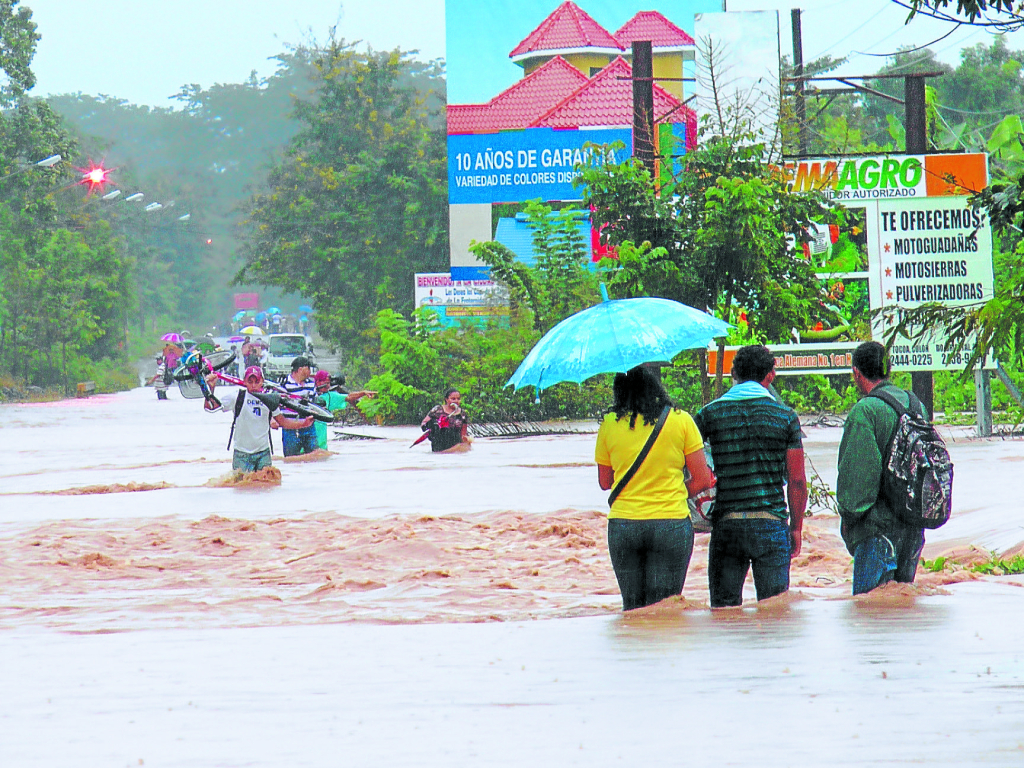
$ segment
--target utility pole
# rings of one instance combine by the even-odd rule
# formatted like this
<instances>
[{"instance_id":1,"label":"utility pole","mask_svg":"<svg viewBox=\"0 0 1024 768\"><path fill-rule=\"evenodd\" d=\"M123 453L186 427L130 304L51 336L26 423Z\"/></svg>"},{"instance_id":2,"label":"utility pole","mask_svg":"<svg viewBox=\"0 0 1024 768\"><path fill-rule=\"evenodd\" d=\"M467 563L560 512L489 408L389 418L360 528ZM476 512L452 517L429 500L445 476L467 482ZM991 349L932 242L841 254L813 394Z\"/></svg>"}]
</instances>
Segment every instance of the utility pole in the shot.
<instances>
[{"instance_id":1,"label":"utility pole","mask_svg":"<svg viewBox=\"0 0 1024 768\"><path fill-rule=\"evenodd\" d=\"M909 75L904 78L905 86L905 129L907 154L925 154L927 150L927 132L925 94L925 75ZM912 390L926 408L930 416L934 416L933 401L933 375L931 371L912 372Z\"/></svg>"},{"instance_id":2,"label":"utility pole","mask_svg":"<svg viewBox=\"0 0 1024 768\"><path fill-rule=\"evenodd\" d=\"M654 180L656 174L655 163L654 111L653 94L653 61L651 41L634 41L631 46L632 52L633 133L633 155L643 163Z\"/></svg>"},{"instance_id":3,"label":"utility pole","mask_svg":"<svg viewBox=\"0 0 1024 768\"><path fill-rule=\"evenodd\" d=\"M796 114L798 125L798 152L802 156L807 155L807 139L805 89L805 84L802 78L804 74L802 40L801 10L794 7L791 11L792 38L794 69Z\"/></svg>"}]
</instances>

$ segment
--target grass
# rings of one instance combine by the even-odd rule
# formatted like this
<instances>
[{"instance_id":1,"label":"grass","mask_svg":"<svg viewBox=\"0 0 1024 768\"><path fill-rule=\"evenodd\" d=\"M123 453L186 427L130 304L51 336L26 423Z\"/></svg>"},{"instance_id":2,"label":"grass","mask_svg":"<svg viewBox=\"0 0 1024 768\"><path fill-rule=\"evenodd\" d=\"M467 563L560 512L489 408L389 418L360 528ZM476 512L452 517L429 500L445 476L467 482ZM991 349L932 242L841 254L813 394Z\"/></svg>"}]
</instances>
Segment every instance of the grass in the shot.
<instances>
[{"instance_id":1,"label":"grass","mask_svg":"<svg viewBox=\"0 0 1024 768\"><path fill-rule=\"evenodd\" d=\"M945 557L939 557L932 560L921 559L921 567L930 572L936 573L946 570L954 570L958 567L961 569L987 575L1015 575L1024 574L1024 555L1016 555L1006 559L995 557L986 562L965 565Z\"/></svg>"}]
</instances>

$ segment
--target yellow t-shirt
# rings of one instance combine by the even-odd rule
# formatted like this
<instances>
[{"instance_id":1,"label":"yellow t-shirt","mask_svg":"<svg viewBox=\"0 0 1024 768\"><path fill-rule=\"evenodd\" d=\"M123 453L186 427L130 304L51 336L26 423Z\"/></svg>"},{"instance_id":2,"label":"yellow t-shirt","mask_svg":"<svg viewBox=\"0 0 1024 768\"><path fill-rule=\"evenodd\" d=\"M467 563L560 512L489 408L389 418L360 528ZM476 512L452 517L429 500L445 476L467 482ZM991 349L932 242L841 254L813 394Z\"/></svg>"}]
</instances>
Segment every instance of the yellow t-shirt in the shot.
<instances>
[{"instance_id":1,"label":"yellow t-shirt","mask_svg":"<svg viewBox=\"0 0 1024 768\"><path fill-rule=\"evenodd\" d=\"M703 439L691 416L684 411L673 410L643 463L611 507L609 518L644 519L684 519L688 517L687 492L683 477L686 455L702 449ZM612 467L614 471L613 488L632 465L654 428L653 424L647 425L639 414L634 429L629 429L630 415L618 420L613 412L606 415L598 431L595 459L598 464Z\"/></svg>"}]
</instances>

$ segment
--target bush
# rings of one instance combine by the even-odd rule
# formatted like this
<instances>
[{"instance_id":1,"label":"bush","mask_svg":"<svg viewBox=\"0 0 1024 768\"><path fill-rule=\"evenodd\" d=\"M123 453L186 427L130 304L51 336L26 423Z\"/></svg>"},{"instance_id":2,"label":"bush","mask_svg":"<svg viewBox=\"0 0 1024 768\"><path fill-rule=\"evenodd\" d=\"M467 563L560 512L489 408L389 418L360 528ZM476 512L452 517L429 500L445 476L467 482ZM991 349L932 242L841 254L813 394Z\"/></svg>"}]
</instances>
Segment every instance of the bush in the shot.
<instances>
[{"instance_id":1,"label":"bush","mask_svg":"<svg viewBox=\"0 0 1024 768\"><path fill-rule=\"evenodd\" d=\"M465 325L461 327L441 329L433 326L431 312L417 311L412 323L390 309L378 313L377 326L380 337L380 361L375 374L365 386L378 392L377 398L361 400L359 407L365 415L382 423L417 424L430 408L440 402L445 388L455 387L463 394L463 405L475 421L507 421L596 418L611 405L611 376L599 376L580 385L565 383L548 388L538 397L532 389L514 391L504 385L541 335L532 328L531 319L513 314L506 328L497 323L485 326Z\"/></svg>"}]
</instances>

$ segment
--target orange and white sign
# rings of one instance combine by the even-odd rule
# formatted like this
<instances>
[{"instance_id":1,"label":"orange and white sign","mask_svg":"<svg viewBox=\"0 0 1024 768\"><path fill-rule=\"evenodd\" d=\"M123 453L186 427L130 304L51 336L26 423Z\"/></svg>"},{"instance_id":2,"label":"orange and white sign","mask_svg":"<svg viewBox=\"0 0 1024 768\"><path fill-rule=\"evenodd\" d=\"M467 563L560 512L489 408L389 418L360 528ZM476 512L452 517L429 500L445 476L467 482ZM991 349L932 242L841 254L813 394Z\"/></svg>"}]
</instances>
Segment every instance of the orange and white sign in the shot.
<instances>
[{"instance_id":1,"label":"orange and white sign","mask_svg":"<svg viewBox=\"0 0 1024 768\"><path fill-rule=\"evenodd\" d=\"M848 205L871 200L894 200L933 197L966 196L982 190L988 184L987 155L980 153L965 154L899 155L807 159L784 164L784 172L794 191L825 190L831 197Z\"/></svg>"}]
</instances>

